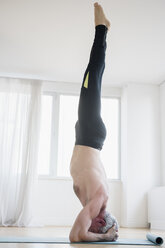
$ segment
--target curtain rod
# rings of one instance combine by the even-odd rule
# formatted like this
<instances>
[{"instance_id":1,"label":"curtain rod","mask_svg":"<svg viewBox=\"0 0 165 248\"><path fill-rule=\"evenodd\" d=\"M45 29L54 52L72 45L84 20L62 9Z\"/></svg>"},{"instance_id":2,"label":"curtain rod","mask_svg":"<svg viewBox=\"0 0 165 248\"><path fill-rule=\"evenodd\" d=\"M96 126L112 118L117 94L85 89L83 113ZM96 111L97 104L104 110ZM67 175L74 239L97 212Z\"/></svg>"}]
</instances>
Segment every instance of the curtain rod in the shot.
<instances>
[{"instance_id":1,"label":"curtain rod","mask_svg":"<svg viewBox=\"0 0 165 248\"><path fill-rule=\"evenodd\" d=\"M0 73L0 78L5 78L18 79L31 80L36 81L37 84L37 81L42 81L48 83L60 83L71 84L69 83L75 84L79 84L79 82L70 82L60 81L56 81L52 79L40 78L34 77L32 74L31 77L29 77L22 75L17 75L3 74L5 75L1 74Z\"/></svg>"},{"instance_id":2,"label":"curtain rod","mask_svg":"<svg viewBox=\"0 0 165 248\"><path fill-rule=\"evenodd\" d=\"M37 84L37 81L43 81L43 82L45 81L47 83L57 83L72 84L81 85L81 82L73 82L57 81L53 80L44 78L39 78L33 77L33 75L30 76L32 77L27 77L23 75L16 75L4 74L4 76L1 72L0 74L0 78L6 78L17 79L32 80L36 81ZM112 85L105 84L104 86L111 87L116 87L114 88L118 87L117 88L121 87L120 83L119 85L112 84Z\"/></svg>"},{"instance_id":3,"label":"curtain rod","mask_svg":"<svg viewBox=\"0 0 165 248\"><path fill-rule=\"evenodd\" d=\"M55 83L59 82L51 79L42 78L38 78L32 75L31 78L29 75L29 77L22 75L15 75L3 74L5 75L1 74L0 73L0 78L6 78L19 79L30 80L39 81L54 82L54 83L57 82Z\"/></svg>"},{"instance_id":4,"label":"curtain rod","mask_svg":"<svg viewBox=\"0 0 165 248\"><path fill-rule=\"evenodd\" d=\"M4 76L1 72L0 74L0 78L5 78L20 79L29 80L33 80L37 82L38 81L44 81L50 83L71 83L78 84L81 82L68 82L60 81L56 81L52 79L40 78L34 77L36 76L31 75L31 77L27 77L26 75L16 75L4 74ZM112 85L114 84L110 85L107 86L115 87L120 87L124 85L125 84L120 84L114 85L116 84ZM164 84L165 82L165 81L164 79L161 83L157 84L151 83L151 86L152 85L156 85L160 86ZM133 82L130 84L136 84L138 83L133 83ZM150 84L146 84L146 85L150 85ZM142 84L144 83L139 83Z\"/></svg>"}]
</instances>

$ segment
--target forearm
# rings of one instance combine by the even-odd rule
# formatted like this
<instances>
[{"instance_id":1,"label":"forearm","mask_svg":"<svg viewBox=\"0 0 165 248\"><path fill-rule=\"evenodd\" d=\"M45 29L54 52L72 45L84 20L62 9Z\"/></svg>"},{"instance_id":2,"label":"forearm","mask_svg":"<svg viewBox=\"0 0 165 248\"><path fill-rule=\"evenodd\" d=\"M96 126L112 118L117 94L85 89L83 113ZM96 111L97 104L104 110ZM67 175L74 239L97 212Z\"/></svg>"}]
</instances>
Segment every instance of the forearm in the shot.
<instances>
[{"instance_id":1,"label":"forearm","mask_svg":"<svg viewBox=\"0 0 165 248\"><path fill-rule=\"evenodd\" d=\"M71 242L79 242L90 241L88 242L97 241L103 241L107 239L107 235L106 234L102 234L90 232L88 231L87 233L83 233L81 230L77 235L74 235L70 234L70 238L69 236Z\"/></svg>"},{"instance_id":2,"label":"forearm","mask_svg":"<svg viewBox=\"0 0 165 248\"><path fill-rule=\"evenodd\" d=\"M80 235L80 239L82 239L79 241L91 241L89 242L94 241L105 241L107 239L107 235L105 234L100 233L96 233L90 232L88 231L87 233Z\"/></svg>"}]
</instances>

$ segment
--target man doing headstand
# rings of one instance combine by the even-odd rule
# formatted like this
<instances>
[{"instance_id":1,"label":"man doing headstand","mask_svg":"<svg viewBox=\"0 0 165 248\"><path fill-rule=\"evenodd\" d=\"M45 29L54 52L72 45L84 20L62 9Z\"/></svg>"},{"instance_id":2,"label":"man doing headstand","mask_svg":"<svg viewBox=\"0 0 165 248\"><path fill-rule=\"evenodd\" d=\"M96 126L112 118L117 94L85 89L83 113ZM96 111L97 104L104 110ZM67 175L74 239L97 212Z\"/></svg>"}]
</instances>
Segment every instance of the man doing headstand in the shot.
<instances>
[{"instance_id":1,"label":"man doing headstand","mask_svg":"<svg viewBox=\"0 0 165 248\"><path fill-rule=\"evenodd\" d=\"M102 7L97 3L94 4L95 14L95 37L90 56L89 63L85 72L80 94L78 114L78 120L75 125L76 135L76 140L70 165L70 172L74 183L73 187L76 194L83 206L83 208L76 219L69 236L71 242L88 241L102 241L100 240L115 241L118 237L118 228L116 223L110 228L107 223L108 217L111 215L106 211L106 207L108 199L108 186L106 174L100 158L100 151L102 148L106 135L106 129L104 124L100 115L101 109L101 87L102 75L104 70L105 64L106 38L107 32L110 27L110 23L105 16Z\"/></svg>"}]
</instances>

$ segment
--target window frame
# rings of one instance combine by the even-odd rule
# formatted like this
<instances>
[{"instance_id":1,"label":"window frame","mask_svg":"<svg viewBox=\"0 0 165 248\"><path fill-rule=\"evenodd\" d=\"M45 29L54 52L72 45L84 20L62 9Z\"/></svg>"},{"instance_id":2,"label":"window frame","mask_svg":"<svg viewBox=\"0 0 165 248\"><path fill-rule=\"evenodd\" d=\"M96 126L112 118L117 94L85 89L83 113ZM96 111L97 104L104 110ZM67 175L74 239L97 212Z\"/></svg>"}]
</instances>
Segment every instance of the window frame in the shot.
<instances>
[{"instance_id":1,"label":"window frame","mask_svg":"<svg viewBox=\"0 0 165 248\"><path fill-rule=\"evenodd\" d=\"M79 96L80 90L79 84L71 83L62 83L61 88L59 83L45 83L43 86L43 95L48 95L53 97L52 102L52 110L51 117L52 115L51 124L51 134L50 147L51 147L50 151L50 155L49 174L47 175L38 174L38 178L41 179L47 179L54 180L52 179L61 180L72 180L71 177L61 176L63 177L57 176L58 150L59 128L60 105L60 95L75 96ZM119 145L118 149L119 153L118 166L118 178L116 179L112 179L108 178L108 180L113 181L120 181L121 179L121 90L122 89L108 86L106 87L102 87L102 98L118 99L119 103L119 108L118 117L119 121L118 126L118 145ZM70 85L72 87L67 87Z\"/></svg>"}]
</instances>

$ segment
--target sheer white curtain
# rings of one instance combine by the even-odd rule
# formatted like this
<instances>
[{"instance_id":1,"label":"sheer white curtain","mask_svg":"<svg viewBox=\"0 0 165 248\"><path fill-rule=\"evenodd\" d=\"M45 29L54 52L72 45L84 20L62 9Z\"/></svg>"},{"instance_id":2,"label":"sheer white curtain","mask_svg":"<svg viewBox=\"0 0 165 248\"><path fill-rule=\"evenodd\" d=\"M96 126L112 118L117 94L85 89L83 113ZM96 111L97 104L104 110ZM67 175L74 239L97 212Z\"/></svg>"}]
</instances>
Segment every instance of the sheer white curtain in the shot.
<instances>
[{"instance_id":1,"label":"sheer white curtain","mask_svg":"<svg viewBox=\"0 0 165 248\"><path fill-rule=\"evenodd\" d=\"M37 179L37 161L38 153L39 131L41 107L41 95L42 85L40 82L18 79L0 78L0 225L7 226L26 226L31 225L33 220L32 215L32 206L35 187L35 183Z\"/></svg>"}]
</instances>

